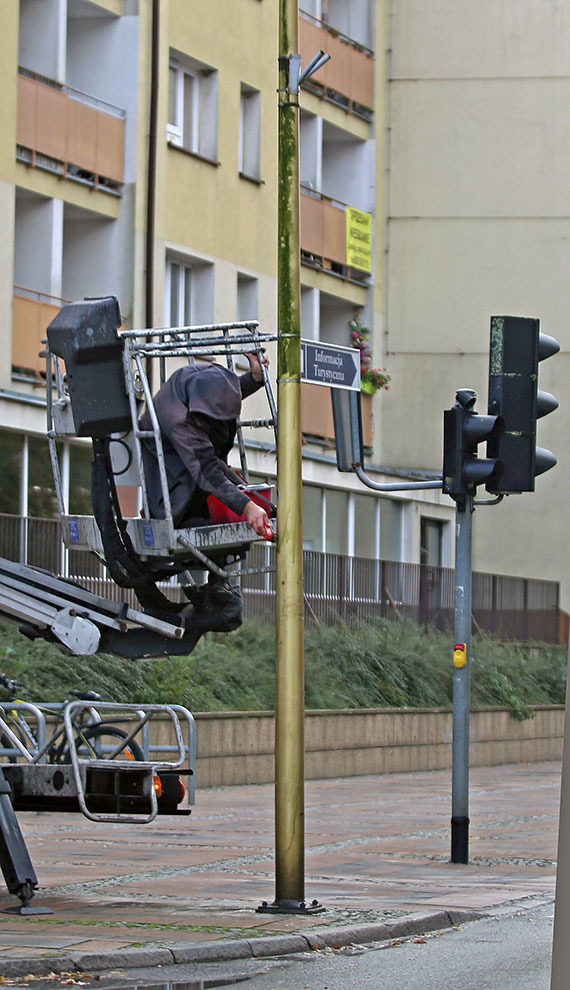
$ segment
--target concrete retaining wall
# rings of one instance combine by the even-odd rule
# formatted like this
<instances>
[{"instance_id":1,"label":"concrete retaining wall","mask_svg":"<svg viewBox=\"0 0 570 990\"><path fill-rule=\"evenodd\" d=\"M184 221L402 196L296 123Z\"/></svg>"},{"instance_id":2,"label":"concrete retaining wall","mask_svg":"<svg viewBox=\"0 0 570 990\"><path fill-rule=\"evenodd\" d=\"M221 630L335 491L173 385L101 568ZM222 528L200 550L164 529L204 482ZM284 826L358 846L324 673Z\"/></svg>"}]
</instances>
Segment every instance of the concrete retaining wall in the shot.
<instances>
[{"instance_id":1,"label":"concrete retaining wall","mask_svg":"<svg viewBox=\"0 0 570 990\"><path fill-rule=\"evenodd\" d=\"M305 720L306 778L313 779L408 771L451 768L452 715L450 709L375 710L307 711ZM196 788L247 783L266 783L274 780L274 713L247 713L196 714ZM521 722L512 718L507 709L493 708L472 711L470 726L471 746L470 761L471 766L487 766L513 762L532 762L561 759L564 724L564 706L548 706L535 708L535 717Z\"/></svg>"}]
</instances>

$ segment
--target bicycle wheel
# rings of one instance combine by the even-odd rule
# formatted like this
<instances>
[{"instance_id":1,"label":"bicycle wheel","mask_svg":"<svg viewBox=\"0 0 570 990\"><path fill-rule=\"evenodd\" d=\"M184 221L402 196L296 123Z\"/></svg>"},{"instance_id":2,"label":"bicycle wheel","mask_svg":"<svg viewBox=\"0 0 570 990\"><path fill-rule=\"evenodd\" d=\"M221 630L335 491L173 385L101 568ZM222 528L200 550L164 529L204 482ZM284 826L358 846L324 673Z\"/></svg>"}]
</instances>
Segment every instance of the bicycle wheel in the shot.
<instances>
[{"instance_id":1,"label":"bicycle wheel","mask_svg":"<svg viewBox=\"0 0 570 990\"><path fill-rule=\"evenodd\" d=\"M127 738L128 733L118 727L101 723L81 730L75 741L75 747L80 758L85 759L108 759L110 755L117 747L118 741ZM125 747L121 749L115 758L119 760L144 761L144 756L141 746L132 739ZM67 763L71 762L68 749L63 753L63 762Z\"/></svg>"}]
</instances>

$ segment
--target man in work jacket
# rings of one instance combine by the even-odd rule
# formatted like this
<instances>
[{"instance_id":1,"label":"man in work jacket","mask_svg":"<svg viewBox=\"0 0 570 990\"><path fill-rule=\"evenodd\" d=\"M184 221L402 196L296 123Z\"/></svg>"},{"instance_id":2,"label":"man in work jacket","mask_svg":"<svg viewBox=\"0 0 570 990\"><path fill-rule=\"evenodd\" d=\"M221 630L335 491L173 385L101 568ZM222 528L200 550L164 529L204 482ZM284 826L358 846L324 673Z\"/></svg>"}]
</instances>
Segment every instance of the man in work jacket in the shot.
<instances>
[{"instance_id":1,"label":"man in work jacket","mask_svg":"<svg viewBox=\"0 0 570 990\"><path fill-rule=\"evenodd\" d=\"M238 487L242 480L227 466L227 457L233 445L242 399L257 391L263 383L262 369L257 354L247 354L251 369L239 377L227 368L214 364L185 366L175 371L153 399L160 428L173 520L176 528L209 524L207 497L212 494L234 512L244 516L258 536L264 536L268 521L267 512ZM181 614L194 629L228 631L238 627L242 620L242 598L240 590L210 571L207 584L183 588L192 605L191 611L184 609ZM165 518L165 506L154 440L146 437L143 441L143 455L149 506L152 518ZM147 409L139 422L143 430L151 430L151 420Z\"/></svg>"},{"instance_id":2,"label":"man in work jacket","mask_svg":"<svg viewBox=\"0 0 570 990\"><path fill-rule=\"evenodd\" d=\"M247 355L251 369L240 377L225 367L215 364L185 366L175 371L153 399L160 428L174 525L178 528L206 524L209 520L207 497L212 494L237 515L244 515L258 536L263 536L269 517L264 509L252 501L236 486L243 482L227 465L227 457L233 445L242 400L259 389L264 382L259 358L253 353ZM143 456L151 518L165 518L164 501L154 442L151 438L143 441ZM152 429L148 410L141 419L140 426L145 430Z\"/></svg>"}]
</instances>

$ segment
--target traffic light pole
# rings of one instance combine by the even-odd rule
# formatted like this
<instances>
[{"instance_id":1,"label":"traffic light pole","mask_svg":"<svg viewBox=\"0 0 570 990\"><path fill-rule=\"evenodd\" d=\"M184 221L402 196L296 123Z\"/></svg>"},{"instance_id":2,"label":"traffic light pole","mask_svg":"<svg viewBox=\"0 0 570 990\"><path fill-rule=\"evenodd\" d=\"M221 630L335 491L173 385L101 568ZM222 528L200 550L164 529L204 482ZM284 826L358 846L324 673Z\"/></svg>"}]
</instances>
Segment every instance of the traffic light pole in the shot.
<instances>
[{"instance_id":1,"label":"traffic light pole","mask_svg":"<svg viewBox=\"0 0 570 990\"><path fill-rule=\"evenodd\" d=\"M473 496L466 496L456 501L455 617L455 634L453 692L452 792L451 845L451 862L468 864L469 848L469 728L470 706L471 649L472 573L472 530Z\"/></svg>"}]
</instances>

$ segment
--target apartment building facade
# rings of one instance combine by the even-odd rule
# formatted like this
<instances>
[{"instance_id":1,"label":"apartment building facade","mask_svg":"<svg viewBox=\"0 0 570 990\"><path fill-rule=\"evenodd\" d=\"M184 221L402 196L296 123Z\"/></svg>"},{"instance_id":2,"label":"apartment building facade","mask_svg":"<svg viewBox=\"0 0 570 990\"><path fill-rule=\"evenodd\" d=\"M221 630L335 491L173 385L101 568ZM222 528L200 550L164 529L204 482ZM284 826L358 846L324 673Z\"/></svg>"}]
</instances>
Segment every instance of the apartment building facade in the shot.
<instances>
[{"instance_id":1,"label":"apartment building facade","mask_svg":"<svg viewBox=\"0 0 570 990\"><path fill-rule=\"evenodd\" d=\"M0 257L0 304L3 359L0 363L0 454L5 468L0 489L0 512L45 517L55 512L45 434L45 386L40 351L46 325L65 301L109 294L118 296L125 327L170 326L258 318L263 329L275 330L277 289L277 97L278 5L270 0L232 0L231 19L224 0L21 0L5 10L1 68L5 109L0 167L0 197L6 230ZM434 460L404 456L404 428L390 417L407 381L385 350L385 283L384 279L386 10L374 0L303 0L298 23L303 65L321 48L332 53L331 61L302 89L300 119L302 335L307 339L350 345L349 325L355 316L369 331L374 366L385 368L392 377L391 391L363 397L364 434L371 477L378 482L400 480L399 469L417 477L417 467L440 470ZM379 496L336 469L329 392L320 386L302 385L304 540L308 549L356 556L449 565L453 560L453 504L437 492ZM64 446L64 478L71 512L90 512L90 450L80 441ZM374 245L368 262L356 267L347 252L347 216L352 210L371 219ZM276 454L270 433L247 433L248 457L253 479L276 477ZM441 443L441 420L436 419L433 444ZM394 447L394 434L402 435L402 445Z\"/></svg>"},{"instance_id":2,"label":"apartment building facade","mask_svg":"<svg viewBox=\"0 0 570 990\"><path fill-rule=\"evenodd\" d=\"M490 315L508 314L541 318L541 330L559 340L562 352L540 365L539 387L556 395L561 407L538 423L538 443L557 454L558 467L537 478L535 492L506 498L499 506L477 509L474 521L474 565L477 570L561 581L561 607L570 611L570 578L565 519L570 476L568 383L570 379L570 328L568 168L569 161L570 13L566 5L538 0L483 0L475 5L467 0L391 1L387 11L387 132L386 245L388 262L385 300L386 360L398 384L383 404L381 450L386 463L437 469L441 463L441 408L451 407L457 387L470 386L478 392L478 411L486 413Z\"/></svg>"}]
</instances>

